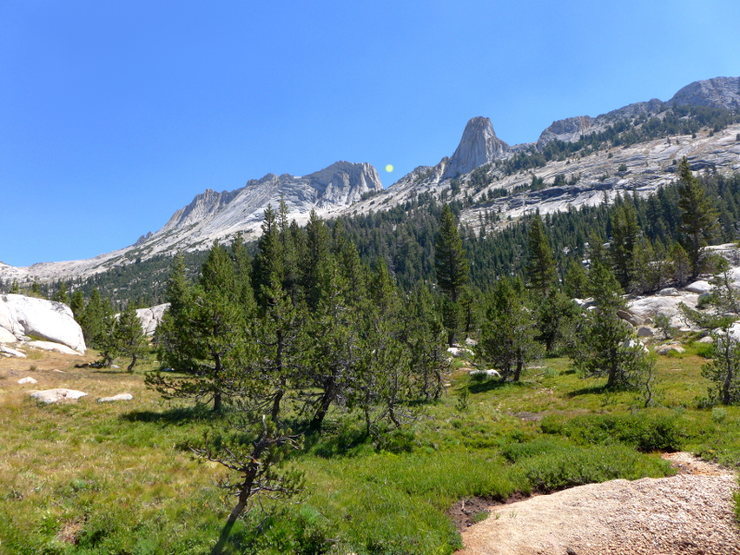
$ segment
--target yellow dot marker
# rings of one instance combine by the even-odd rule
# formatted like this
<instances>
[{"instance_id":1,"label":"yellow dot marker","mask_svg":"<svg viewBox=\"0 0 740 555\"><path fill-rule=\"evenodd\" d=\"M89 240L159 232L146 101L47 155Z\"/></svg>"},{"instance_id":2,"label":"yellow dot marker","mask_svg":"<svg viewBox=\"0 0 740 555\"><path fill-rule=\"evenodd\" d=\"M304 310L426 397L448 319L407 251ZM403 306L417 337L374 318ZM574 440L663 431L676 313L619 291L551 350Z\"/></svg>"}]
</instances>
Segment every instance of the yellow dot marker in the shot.
<instances>
[{"instance_id":1,"label":"yellow dot marker","mask_svg":"<svg viewBox=\"0 0 740 555\"><path fill-rule=\"evenodd\" d=\"M385 171L389 173L394 171L394 166L391 164L387 164L385 167Z\"/></svg>"}]
</instances>

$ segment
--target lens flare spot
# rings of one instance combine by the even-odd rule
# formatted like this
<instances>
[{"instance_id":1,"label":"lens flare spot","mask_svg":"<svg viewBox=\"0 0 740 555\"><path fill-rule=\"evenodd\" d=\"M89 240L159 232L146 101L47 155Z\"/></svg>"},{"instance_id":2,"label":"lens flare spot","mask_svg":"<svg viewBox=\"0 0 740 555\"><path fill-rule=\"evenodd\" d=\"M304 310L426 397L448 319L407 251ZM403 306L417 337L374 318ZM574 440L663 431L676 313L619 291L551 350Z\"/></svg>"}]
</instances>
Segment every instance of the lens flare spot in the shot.
<instances>
[{"instance_id":1,"label":"lens flare spot","mask_svg":"<svg viewBox=\"0 0 740 555\"><path fill-rule=\"evenodd\" d=\"M394 171L394 166L391 164L387 164L385 167L385 171L389 173Z\"/></svg>"}]
</instances>

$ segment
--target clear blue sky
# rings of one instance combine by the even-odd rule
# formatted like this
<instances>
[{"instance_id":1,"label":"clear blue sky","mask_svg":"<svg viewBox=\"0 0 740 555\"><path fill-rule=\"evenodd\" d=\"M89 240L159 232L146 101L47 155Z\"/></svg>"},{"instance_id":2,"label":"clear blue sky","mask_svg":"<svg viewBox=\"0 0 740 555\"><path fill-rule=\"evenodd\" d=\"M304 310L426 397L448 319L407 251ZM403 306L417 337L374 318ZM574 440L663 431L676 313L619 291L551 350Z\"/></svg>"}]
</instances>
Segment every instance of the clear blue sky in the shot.
<instances>
[{"instance_id":1,"label":"clear blue sky","mask_svg":"<svg viewBox=\"0 0 740 555\"><path fill-rule=\"evenodd\" d=\"M162 226L172 213L205 188L232 189L269 172L304 175L338 160L367 161L379 168L386 187L417 165L433 164L454 150L467 119L478 114L491 117L498 135L511 144L533 140L553 120L581 114L596 115L629 103L656 97L664 100L688 82L715 76L740 74L740 2L734 0L610 2L382 1L155 1L0 0L0 260L14 265L88 257L131 244L139 235ZM380 170L390 162L396 169L391 175Z\"/></svg>"}]
</instances>

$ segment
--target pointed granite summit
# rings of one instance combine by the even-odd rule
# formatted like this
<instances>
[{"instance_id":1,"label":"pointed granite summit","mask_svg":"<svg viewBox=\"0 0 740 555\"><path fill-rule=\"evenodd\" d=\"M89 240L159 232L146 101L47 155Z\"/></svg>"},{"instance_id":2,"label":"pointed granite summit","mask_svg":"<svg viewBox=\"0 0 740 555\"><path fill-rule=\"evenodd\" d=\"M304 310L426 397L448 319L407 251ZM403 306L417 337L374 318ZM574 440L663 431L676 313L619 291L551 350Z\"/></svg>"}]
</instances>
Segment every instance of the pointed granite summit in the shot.
<instances>
[{"instance_id":1,"label":"pointed granite summit","mask_svg":"<svg viewBox=\"0 0 740 555\"><path fill-rule=\"evenodd\" d=\"M509 145L497 137L494 131L492 123L489 118L479 116L469 120L466 126L459 144L451 158L442 179L452 178L465 174L483 165L504 157L509 150Z\"/></svg>"}]
</instances>

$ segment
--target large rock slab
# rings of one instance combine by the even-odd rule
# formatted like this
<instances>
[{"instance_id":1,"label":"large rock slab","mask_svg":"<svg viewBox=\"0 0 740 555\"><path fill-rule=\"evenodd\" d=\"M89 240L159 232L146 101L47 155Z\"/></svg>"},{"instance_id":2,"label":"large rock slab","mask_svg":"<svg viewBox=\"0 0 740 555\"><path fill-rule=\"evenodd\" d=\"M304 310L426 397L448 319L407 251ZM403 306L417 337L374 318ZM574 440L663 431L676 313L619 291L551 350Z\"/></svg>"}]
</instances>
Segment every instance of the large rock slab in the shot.
<instances>
[{"instance_id":1,"label":"large rock slab","mask_svg":"<svg viewBox=\"0 0 740 555\"><path fill-rule=\"evenodd\" d=\"M170 303L161 304L146 308L137 309L136 313L141 323L142 329L147 336L152 336L161 322L164 314L170 307Z\"/></svg>"},{"instance_id":2,"label":"large rock slab","mask_svg":"<svg viewBox=\"0 0 740 555\"><path fill-rule=\"evenodd\" d=\"M706 280L698 280L693 282L685 287L685 290L693 293L702 294L710 292L712 288L711 284Z\"/></svg>"},{"instance_id":3,"label":"large rock slab","mask_svg":"<svg viewBox=\"0 0 740 555\"><path fill-rule=\"evenodd\" d=\"M49 341L33 340L25 343L26 346L37 349L47 351L56 352L61 354L76 355L80 354L79 352L67 346L60 343L51 342Z\"/></svg>"},{"instance_id":4,"label":"large rock slab","mask_svg":"<svg viewBox=\"0 0 740 555\"><path fill-rule=\"evenodd\" d=\"M0 344L0 354L7 357L22 358L26 358L27 355L23 352Z\"/></svg>"},{"instance_id":5,"label":"large rock slab","mask_svg":"<svg viewBox=\"0 0 740 555\"><path fill-rule=\"evenodd\" d=\"M56 388L53 389L30 392L30 396L39 401L48 404L64 401L75 401L82 397L87 396L87 393L81 391L63 388Z\"/></svg>"},{"instance_id":6,"label":"large rock slab","mask_svg":"<svg viewBox=\"0 0 740 555\"><path fill-rule=\"evenodd\" d=\"M669 318L671 326L681 328L687 325L680 310L679 305L683 303L692 308L696 307L699 296L698 294L685 291L681 291L679 295L671 296L649 296L638 298L628 302L629 311L637 317L641 322L654 321L656 314L663 314Z\"/></svg>"},{"instance_id":7,"label":"large rock slab","mask_svg":"<svg viewBox=\"0 0 740 555\"><path fill-rule=\"evenodd\" d=\"M85 353L86 347L82 331L79 325L74 319L71 309L63 303L14 294L0 295L0 327L11 333L18 341L30 338L37 338L65 345L79 353Z\"/></svg>"}]
</instances>

